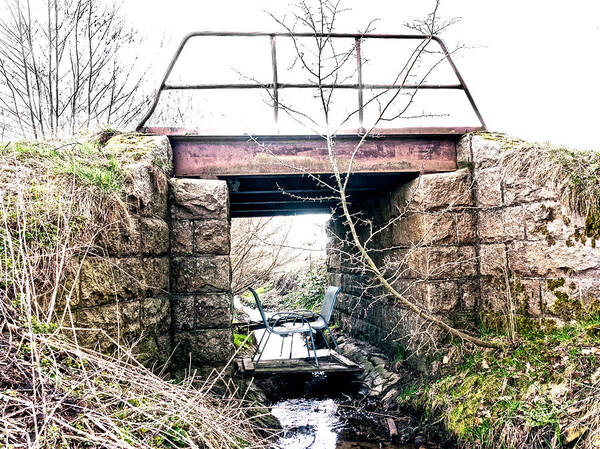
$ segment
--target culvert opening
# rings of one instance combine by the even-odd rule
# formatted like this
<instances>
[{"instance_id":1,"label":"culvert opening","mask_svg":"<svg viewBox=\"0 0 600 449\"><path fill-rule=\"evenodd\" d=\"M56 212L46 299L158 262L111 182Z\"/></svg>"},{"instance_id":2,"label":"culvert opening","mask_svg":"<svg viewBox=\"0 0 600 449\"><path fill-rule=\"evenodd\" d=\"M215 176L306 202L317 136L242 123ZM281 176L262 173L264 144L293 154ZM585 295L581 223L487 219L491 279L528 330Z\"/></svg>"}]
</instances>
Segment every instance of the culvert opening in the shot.
<instances>
[{"instance_id":1,"label":"culvert opening","mask_svg":"<svg viewBox=\"0 0 600 449\"><path fill-rule=\"evenodd\" d=\"M393 391L385 385L396 382L385 368L385 355L370 346L356 347L351 338L344 336L334 316L329 323L340 346L341 359L354 362L343 354L354 351L352 359L357 360L364 356L366 371L356 362L355 369L329 370L327 351L334 351L333 339L326 333L314 333L314 344L318 352L319 368L307 369L314 364L309 343L300 333L284 336L267 333L254 297L247 287L251 285L259 297L267 319L277 313L294 310L320 310L327 286L339 284L340 280L327 272L327 248L329 214L305 214L292 216L250 217L233 217L231 223L232 289L234 293L234 341L240 352L236 363L237 375L257 389L265 399L271 413L279 422L282 429L277 439L277 448L343 448L410 447L427 441L419 424L419 417L409 412L389 414L381 407L381 395L372 395L373 385L394 397Z\"/></svg>"}]
</instances>

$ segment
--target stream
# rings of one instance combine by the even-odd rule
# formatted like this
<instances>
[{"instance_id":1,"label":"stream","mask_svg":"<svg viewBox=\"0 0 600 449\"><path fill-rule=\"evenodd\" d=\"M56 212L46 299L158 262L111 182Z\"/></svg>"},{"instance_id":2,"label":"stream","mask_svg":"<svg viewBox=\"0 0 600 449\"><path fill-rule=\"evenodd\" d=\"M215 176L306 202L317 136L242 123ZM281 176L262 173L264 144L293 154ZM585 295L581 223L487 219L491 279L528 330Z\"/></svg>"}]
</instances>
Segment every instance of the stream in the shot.
<instances>
[{"instance_id":1,"label":"stream","mask_svg":"<svg viewBox=\"0 0 600 449\"><path fill-rule=\"evenodd\" d=\"M271 413L280 423L282 431L274 447L284 449L327 449L374 448L419 449L439 447L435 444L425 444L419 437L419 431L413 417L407 416L398 418L405 424L398 429L400 435L394 440L414 442L406 445L390 441L390 434L385 416L368 410L373 410L373 404L369 404L360 393L362 382L353 374L314 373L259 377L255 378L256 384L264 391L271 403ZM263 359L279 359L291 357L305 357L306 347L300 338L288 338L284 339L274 334L263 354ZM235 305L253 319L260 319L258 311L239 302ZM259 342L264 330L256 330L255 337Z\"/></svg>"},{"instance_id":2,"label":"stream","mask_svg":"<svg viewBox=\"0 0 600 449\"><path fill-rule=\"evenodd\" d=\"M360 383L357 379L346 375L331 375L327 376L321 373L305 376L280 376L276 379L256 379L257 383L272 401L271 412L277 419L282 427L282 431L274 447L285 449L388 448L412 449L420 446L404 445L390 441L389 432L385 418L369 411L358 392Z\"/></svg>"},{"instance_id":3,"label":"stream","mask_svg":"<svg viewBox=\"0 0 600 449\"><path fill-rule=\"evenodd\" d=\"M285 431L277 443L278 447L288 449L303 449L307 448L318 449L357 448L401 448L410 446L402 446L389 442L347 440L339 434L344 430L345 425L338 413L338 402L334 399L297 399L284 400L276 403L272 406L272 413L279 421Z\"/></svg>"}]
</instances>

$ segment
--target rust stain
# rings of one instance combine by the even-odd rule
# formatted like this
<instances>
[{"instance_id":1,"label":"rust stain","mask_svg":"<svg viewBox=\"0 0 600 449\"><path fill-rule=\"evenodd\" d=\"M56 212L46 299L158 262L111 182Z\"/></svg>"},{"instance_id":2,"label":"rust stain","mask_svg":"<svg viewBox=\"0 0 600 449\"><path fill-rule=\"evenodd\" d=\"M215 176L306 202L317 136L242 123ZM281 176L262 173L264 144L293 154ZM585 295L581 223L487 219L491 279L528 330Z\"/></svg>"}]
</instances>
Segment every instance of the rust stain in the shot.
<instances>
[{"instance_id":1,"label":"rust stain","mask_svg":"<svg viewBox=\"0 0 600 449\"><path fill-rule=\"evenodd\" d=\"M218 175L281 174L297 174L303 171L314 173L332 173L326 146L323 141L316 140L278 139L264 140L259 144L242 140L198 139L191 138L183 139L171 137L174 156L175 176L186 176L214 177ZM433 172L456 170L456 146L455 139L449 138L420 137L403 137L367 140L357 152L352 172ZM358 141L358 137L353 140L346 139L335 143L339 170L347 170L348 163Z\"/></svg>"}]
</instances>

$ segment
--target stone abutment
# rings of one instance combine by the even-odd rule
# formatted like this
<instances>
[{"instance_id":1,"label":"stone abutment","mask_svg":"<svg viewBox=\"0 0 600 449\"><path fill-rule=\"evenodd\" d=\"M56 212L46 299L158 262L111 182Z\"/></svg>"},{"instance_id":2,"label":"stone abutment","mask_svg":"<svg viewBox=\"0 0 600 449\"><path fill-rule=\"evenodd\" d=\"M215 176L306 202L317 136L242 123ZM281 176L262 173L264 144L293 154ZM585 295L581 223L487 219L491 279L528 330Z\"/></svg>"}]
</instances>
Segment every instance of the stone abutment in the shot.
<instances>
[{"instance_id":1,"label":"stone abutment","mask_svg":"<svg viewBox=\"0 0 600 449\"><path fill-rule=\"evenodd\" d=\"M553 189L531 184L527 178L509 182L503 179L499 165L503 147L499 142L477 135L463 137L458 147L459 170L447 173L427 174L354 207L365 221L359 230L365 239L371 230L381 228L369 243L374 258L397 290L430 313L466 330L481 325L501 327L511 306L521 318L568 322L580 310L600 305L600 251L592 238L585 238L585 219L566 213ZM224 365L233 354L229 192L225 181L172 177L172 154L167 137L137 136L133 138L118 136L108 143L141 154L136 163L126 167L130 175L125 186L127 218L102 231L97 242L98 250L83 258L71 306L76 326L93 329L80 332L80 343L107 351L113 350L115 341L136 345L135 350L146 364L170 362L174 369L191 367L201 369ZM342 218L334 215L330 222L327 265L331 284L343 287L333 317L347 331L394 353L401 347L415 353L442 338L438 330L405 311L394 298L371 283L369 275L356 263Z\"/></svg>"},{"instance_id":2,"label":"stone abutment","mask_svg":"<svg viewBox=\"0 0 600 449\"><path fill-rule=\"evenodd\" d=\"M371 253L396 290L432 314L459 328L475 330L481 324L498 329L505 327L508 309L514 310L519 323L563 323L577 317L579 312L598 308L600 293L600 253L593 238L585 237L585 218L571 214L562 206L557 193L546 185L534 185L527 179L508 181L502 177L500 162L503 151L502 144L491 136L465 136L458 145L458 165L464 168L454 172L424 175L381 196L354 207L361 217L373 223L373 229L381 229L370 241ZM371 284L370 277L353 258L344 221L340 216L334 216L329 225L328 266L330 282L342 285L342 290L335 311L335 318L344 329L397 355L398 348L420 355L441 337L439 330L406 311L397 300ZM366 224L361 231L363 240L370 232ZM425 360L417 355L416 362Z\"/></svg>"}]
</instances>

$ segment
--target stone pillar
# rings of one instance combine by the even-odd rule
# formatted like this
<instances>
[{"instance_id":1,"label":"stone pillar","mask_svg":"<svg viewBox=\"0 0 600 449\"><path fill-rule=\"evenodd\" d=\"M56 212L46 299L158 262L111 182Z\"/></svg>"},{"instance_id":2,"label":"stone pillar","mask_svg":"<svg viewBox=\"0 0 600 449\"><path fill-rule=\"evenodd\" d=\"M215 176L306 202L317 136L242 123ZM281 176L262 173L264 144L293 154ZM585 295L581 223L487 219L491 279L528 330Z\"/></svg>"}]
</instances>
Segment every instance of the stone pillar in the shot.
<instances>
[{"instance_id":1,"label":"stone pillar","mask_svg":"<svg viewBox=\"0 0 600 449\"><path fill-rule=\"evenodd\" d=\"M174 365L181 367L209 368L225 364L231 356L233 349L231 328L233 300L231 288L229 200L226 182L217 180L174 178L170 180L171 244L171 277L172 342L174 350Z\"/></svg>"}]
</instances>

